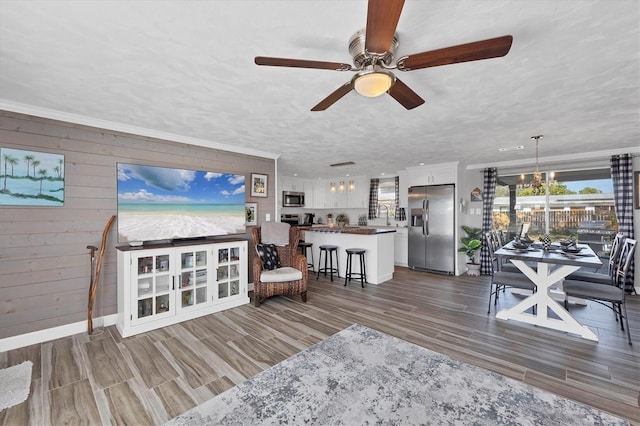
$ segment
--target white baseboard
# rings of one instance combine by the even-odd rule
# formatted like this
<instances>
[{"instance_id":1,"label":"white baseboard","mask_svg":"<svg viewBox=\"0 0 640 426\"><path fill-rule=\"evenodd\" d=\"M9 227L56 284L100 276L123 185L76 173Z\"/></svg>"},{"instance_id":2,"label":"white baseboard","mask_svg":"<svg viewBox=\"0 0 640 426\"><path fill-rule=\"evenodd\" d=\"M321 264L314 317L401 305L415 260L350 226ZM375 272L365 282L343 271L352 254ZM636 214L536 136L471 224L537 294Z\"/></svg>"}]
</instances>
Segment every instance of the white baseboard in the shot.
<instances>
[{"instance_id":1,"label":"white baseboard","mask_svg":"<svg viewBox=\"0 0 640 426\"><path fill-rule=\"evenodd\" d=\"M41 330L16 336L0 339L0 352L3 352L40 343L65 337L80 333L86 333L87 329L87 320L74 323L68 324L48 329ZM116 325L117 314L112 314L104 317L94 318L93 323L94 329L103 326ZM248 283L248 291L253 291L253 282Z\"/></svg>"},{"instance_id":2,"label":"white baseboard","mask_svg":"<svg viewBox=\"0 0 640 426\"><path fill-rule=\"evenodd\" d=\"M75 323L67 324L60 326L6 338L0 340L0 352L7 351L69 336L80 333L87 332L87 321L81 321ZM115 325L117 314L113 314L103 317L95 318L93 321L94 328Z\"/></svg>"}]
</instances>

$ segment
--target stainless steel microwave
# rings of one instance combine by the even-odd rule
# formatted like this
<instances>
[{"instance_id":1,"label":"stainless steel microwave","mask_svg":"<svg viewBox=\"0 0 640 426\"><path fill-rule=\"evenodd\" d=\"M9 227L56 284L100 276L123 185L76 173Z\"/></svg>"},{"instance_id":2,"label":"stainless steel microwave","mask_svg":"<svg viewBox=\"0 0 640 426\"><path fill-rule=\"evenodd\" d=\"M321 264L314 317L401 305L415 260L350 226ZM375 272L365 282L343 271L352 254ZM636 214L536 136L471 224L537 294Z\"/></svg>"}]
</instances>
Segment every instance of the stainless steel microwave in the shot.
<instances>
[{"instance_id":1,"label":"stainless steel microwave","mask_svg":"<svg viewBox=\"0 0 640 426\"><path fill-rule=\"evenodd\" d=\"M304 207L305 203L305 196L304 192L299 192L283 191L283 195L282 197L283 203L283 207Z\"/></svg>"}]
</instances>

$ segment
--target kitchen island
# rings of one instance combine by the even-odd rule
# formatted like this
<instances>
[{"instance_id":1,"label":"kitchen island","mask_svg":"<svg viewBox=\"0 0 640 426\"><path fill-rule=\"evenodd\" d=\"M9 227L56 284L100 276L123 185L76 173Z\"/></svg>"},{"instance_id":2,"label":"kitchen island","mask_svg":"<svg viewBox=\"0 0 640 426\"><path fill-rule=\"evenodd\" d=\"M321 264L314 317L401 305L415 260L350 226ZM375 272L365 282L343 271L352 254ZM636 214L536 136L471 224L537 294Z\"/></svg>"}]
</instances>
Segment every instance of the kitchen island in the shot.
<instances>
[{"instance_id":1,"label":"kitchen island","mask_svg":"<svg viewBox=\"0 0 640 426\"><path fill-rule=\"evenodd\" d=\"M319 270L320 245L334 245L338 247L339 275L343 281L346 273L346 264L347 256L345 250L349 248L361 248L366 250L365 259L366 264L367 282L371 284L380 284L393 278L394 266L394 240L395 228L343 227L313 227L305 231L305 241L313 244L312 248L313 252L314 270ZM353 257L352 272L359 272L359 261L357 257Z\"/></svg>"}]
</instances>

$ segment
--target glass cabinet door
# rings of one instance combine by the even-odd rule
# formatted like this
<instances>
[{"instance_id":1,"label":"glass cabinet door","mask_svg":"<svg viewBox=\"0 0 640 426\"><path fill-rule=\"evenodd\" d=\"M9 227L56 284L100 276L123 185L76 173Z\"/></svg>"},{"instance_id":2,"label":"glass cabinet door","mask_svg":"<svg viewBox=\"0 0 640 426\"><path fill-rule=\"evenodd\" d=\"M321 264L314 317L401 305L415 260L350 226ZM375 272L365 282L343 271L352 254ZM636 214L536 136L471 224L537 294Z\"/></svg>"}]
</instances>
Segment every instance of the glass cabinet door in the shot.
<instances>
[{"instance_id":1,"label":"glass cabinet door","mask_svg":"<svg viewBox=\"0 0 640 426\"><path fill-rule=\"evenodd\" d=\"M179 260L178 289L178 302L179 310L188 309L194 307L200 307L204 305L209 301L208 292L209 273L208 269L210 264L208 251L204 248L201 250L180 251L178 256Z\"/></svg>"},{"instance_id":2,"label":"glass cabinet door","mask_svg":"<svg viewBox=\"0 0 640 426\"><path fill-rule=\"evenodd\" d=\"M134 306L132 310L132 322L151 320L161 315L168 315L173 314L174 309L172 299L173 285L170 267L171 263L169 254L145 255L141 253L139 256L133 259L133 269L134 285L132 285Z\"/></svg>"},{"instance_id":3,"label":"glass cabinet door","mask_svg":"<svg viewBox=\"0 0 640 426\"><path fill-rule=\"evenodd\" d=\"M218 300L221 301L240 294L241 272L242 274L240 260L241 246L231 245L228 247L218 249L217 270L216 275L218 295Z\"/></svg>"}]
</instances>

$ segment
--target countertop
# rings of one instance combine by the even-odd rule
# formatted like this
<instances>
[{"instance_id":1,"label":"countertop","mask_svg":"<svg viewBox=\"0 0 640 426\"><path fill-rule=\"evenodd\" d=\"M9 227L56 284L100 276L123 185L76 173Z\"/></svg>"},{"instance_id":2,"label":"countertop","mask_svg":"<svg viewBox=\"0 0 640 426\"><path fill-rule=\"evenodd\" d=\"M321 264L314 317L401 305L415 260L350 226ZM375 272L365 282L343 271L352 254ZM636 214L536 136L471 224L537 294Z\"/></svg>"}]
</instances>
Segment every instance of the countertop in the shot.
<instances>
[{"instance_id":1,"label":"countertop","mask_svg":"<svg viewBox=\"0 0 640 426\"><path fill-rule=\"evenodd\" d=\"M324 226L320 227L316 226L305 228L305 231L325 233L338 233L345 234L368 235L375 235L387 233L396 233L396 227L381 228L369 227L362 227L350 226L342 227L333 226L335 227Z\"/></svg>"}]
</instances>

